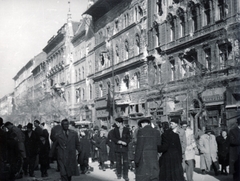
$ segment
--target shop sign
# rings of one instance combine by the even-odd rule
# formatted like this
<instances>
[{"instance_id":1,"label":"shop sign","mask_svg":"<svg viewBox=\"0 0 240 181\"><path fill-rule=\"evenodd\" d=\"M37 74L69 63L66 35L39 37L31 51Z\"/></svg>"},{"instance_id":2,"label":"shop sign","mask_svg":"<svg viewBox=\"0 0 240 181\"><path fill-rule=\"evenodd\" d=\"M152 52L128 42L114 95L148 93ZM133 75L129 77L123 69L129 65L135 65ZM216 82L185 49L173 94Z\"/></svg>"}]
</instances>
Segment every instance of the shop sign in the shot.
<instances>
[{"instance_id":1,"label":"shop sign","mask_svg":"<svg viewBox=\"0 0 240 181\"><path fill-rule=\"evenodd\" d=\"M107 100L105 99L100 99L102 100L97 100L95 103L96 108L102 108L107 106Z\"/></svg>"},{"instance_id":2,"label":"shop sign","mask_svg":"<svg viewBox=\"0 0 240 181\"><path fill-rule=\"evenodd\" d=\"M97 110L96 113L98 118L107 117L109 116L109 112L105 109L101 110Z\"/></svg>"},{"instance_id":3,"label":"shop sign","mask_svg":"<svg viewBox=\"0 0 240 181\"><path fill-rule=\"evenodd\" d=\"M224 101L224 97L222 93L221 96L219 93L218 95L204 96L203 99L204 102L215 102Z\"/></svg>"}]
</instances>

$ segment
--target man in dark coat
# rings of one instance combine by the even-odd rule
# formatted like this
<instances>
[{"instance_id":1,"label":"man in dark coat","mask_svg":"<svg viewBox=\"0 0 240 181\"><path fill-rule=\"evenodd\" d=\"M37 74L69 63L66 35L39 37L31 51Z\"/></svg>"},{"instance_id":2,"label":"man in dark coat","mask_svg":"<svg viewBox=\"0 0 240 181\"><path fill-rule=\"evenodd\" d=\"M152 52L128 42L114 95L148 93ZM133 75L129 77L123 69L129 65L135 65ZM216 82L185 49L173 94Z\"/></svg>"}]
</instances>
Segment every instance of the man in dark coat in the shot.
<instances>
[{"instance_id":1,"label":"man in dark coat","mask_svg":"<svg viewBox=\"0 0 240 181\"><path fill-rule=\"evenodd\" d=\"M112 140L114 128L116 127L116 124L114 124L113 123L112 128L109 132L107 138L107 144L109 147L109 155L110 165L110 169L113 169L114 165L115 160L116 162L115 149L115 144Z\"/></svg>"},{"instance_id":2,"label":"man in dark coat","mask_svg":"<svg viewBox=\"0 0 240 181\"><path fill-rule=\"evenodd\" d=\"M115 129L114 127L113 135L112 139L115 144L116 162L116 167L117 175L118 179L120 179L123 173L123 178L127 181L129 180L128 175L128 165L129 167L128 158L128 145L130 141L130 130L123 125L123 119L119 117L115 119L117 127Z\"/></svg>"},{"instance_id":3,"label":"man in dark coat","mask_svg":"<svg viewBox=\"0 0 240 181\"><path fill-rule=\"evenodd\" d=\"M235 181L239 181L240 179L240 118L238 118L237 121L237 126L233 128L229 131L230 147L230 154L229 152L230 158L230 173L233 174L233 180Z\"/></svg>"},{"instance_id":4,"label":"man in dark coat","mask_svg":"<svg viewBox=\"0 0 240 181\"><path fill-rule=\"evenodd\" d=\"M29 174L30 177L34 177L34 168L36 159L38 152L39 147L40 139L36 133L37 132L33 131L33 125L32 123L28 123L27 126L27 130L24 132L25 136L25 143L24 141L26 152L26 159L24 162L23 166L24 174L27 175Z\"/></svg>"},{"instance_id":5,"label":"man in dark coat","mask_svg":"<svg viewBox=\"0 0 240 181\"><path fill-rule=\"evenodd\" d=\"M160 172L159 176L159 180L164 181L183 181L184 179L183 169L182 164L182 150L179 136L178 134L173 132L173 130L169 128L169 126L166 122L164 125L164 132L162 135L162 142L160 147L159 145L158 151L162 154L159 160Z\"/></svg>"},{"instance_id":6,"label":"man in dark coat","mask_svg":"<svg viewBox=\"0 0 240 181\"><path fill-rule=\"evenodd\" d=\"M146 118L142 118L144 119L139 120L138 124L141 129L139 129L137 137L136 148L135 153L135 157L134 159L136 167L136 181L158 181L159 174L158 155L158 146L160 146L160 132L152 127L150 124L152 122L148 119Z\"/></svg>"},{"instance_id":7,"label":"man in dark coat","mask_svg":"<svg viewBox=\"0 0 240 181\"><path fill-rule=\"evenodd\" d=\"M50 157L52 157L54 150L57 149L57 157L59 164L61 179L63 181L71 181L72 176L77 176L79 175L79 171L78 169L76 155L77 155L76 151L81 152L80 142L78 137L78 133L75 131L69 129L69 122L67 119L63 119L61 123L62 127L62 130L61 134L58 134L54 143L50 151Z\"/></svg>"}]
</instances>

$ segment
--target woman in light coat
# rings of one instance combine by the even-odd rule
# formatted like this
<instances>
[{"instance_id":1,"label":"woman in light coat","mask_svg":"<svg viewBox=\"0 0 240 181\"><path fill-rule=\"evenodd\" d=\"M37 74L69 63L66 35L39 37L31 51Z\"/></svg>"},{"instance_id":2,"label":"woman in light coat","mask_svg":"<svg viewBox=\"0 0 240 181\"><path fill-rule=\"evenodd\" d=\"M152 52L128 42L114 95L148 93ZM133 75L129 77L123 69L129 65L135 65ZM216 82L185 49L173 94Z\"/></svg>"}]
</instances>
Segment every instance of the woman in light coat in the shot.
<instances>
[{"instance_id":1,"label":"woman in light coat","mask_svg":"<svg viewBox=\"0 0 240 181\"><path fill-rule=\"evenodd\" d=\"M205 171L210 171L211 166L213 166L215 174L216 175L218 175L219 170L218 172L219 167L218 163L217 154L218 150L217 146L216 137L213 135L211 130L210 129L206 129L205 135L204 133L200 138L199 143L199 148L202 155L201 155L202 157L201 161L200 166L202 170L203 174L205 174Z\"/></svg>"}]
</instances>

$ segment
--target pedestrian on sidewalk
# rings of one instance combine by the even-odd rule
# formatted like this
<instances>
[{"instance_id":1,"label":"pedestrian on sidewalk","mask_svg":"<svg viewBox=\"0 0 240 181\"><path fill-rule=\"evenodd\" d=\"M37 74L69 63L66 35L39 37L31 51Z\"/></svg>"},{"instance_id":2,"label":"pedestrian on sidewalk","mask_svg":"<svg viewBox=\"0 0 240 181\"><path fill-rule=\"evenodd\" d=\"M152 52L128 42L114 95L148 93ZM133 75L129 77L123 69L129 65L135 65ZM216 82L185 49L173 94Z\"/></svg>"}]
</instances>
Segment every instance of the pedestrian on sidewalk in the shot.
<instances>
[{"instance_id":1,"label":"pedestrian on sidewalk","mask_svg":"<svg viewBox=\"0 0 240 181\"><path fill-rule=\"evenodd\" d=\"M159 180L164 181L183 181L184 179L183 169L182 164L182 158L183 160L182 153L182 149L180 139L178 134L174 132L173 131L171 126L171 129L168 122L164 122L163 126L164 132L161 137L162 142L160 147L159 145L158 149L159 153L163 153L162 154L159 159L160 172L159 173ZM169 123L172 124L172 122Z\"/></svg>"},{"instance_id":2,"label":"pedestrian on sidewalk","mask_svg":"<svg viewBox=\"0 0 240 181\"><path fill-rule=\"evenodd\" d=\"M219 174L219 166L217 156L218 149L217 146L216 137L212 134L212 130L210 128L206 128L205 134L204 134L200 137L199 144L199 148L201 153L203 157L203 159L201 159L201 164L200 162L202 173L205 174L207 170L209 172L212 166L213 168L216 176L217 175Z\"/></svg>"},{"instance_id":3,"label":"pedestrian on sidewalk","mask_svg":"<svg viewBox=\"0 0 240 181\"><path fill-rule=\"evenodd\" d=\"M159 174L158 153L158 148L161 144L160 140L160 132L152 127L150 119L146 118L143 118L138 121L138 126L142 129L139 129L137 137L136 147L134 161L135 161L136 169L136 181L159 181Z\"/></svg>"},{"instance_id":4,"label":"pedestrian on sidewalk","mask_svg":"<svg viewBox=\"0 0 240 181\"><path fill-rule=\"evenodd\" d=\"M116 168L117 178L120 179L121 179L122 175L125 180L125 181L129 181L128 174L128 165L129 167L128 158L128 145L130 141L130 132L129 128L125 127L123 123L123 118L119 117L120 118L116 118L115 121L117 126L118 127L114 128L113 136L112 138L114 142L116 147L115 151L116 155Z\"/></svg>"},{"instance_id":5,"label":"pedestrian on sidewalk","mask_svg":"<svg viewBox=\"0 0 240 181\"><path fill-rule=\"evenodd\" d=\"M116 126L115 122L112 126L112 129L108 132L107 141L108 142L106 142L109 148L108 158L110 162L110 169L113 169L114 168L115 160L116 162L115 148L115 144L112 139L113 135L114 128L116 127Z\"/></svg>"},{"instance_id":6,"label":"pedestrian on sidewalk","mask_svg":"<svg viewBox=\"0 0 240 181\"><path fill-rule=\"evenodd\" d=\"M78 156L78 162L80 165L81 174L84 174L88 172L89 166L88 161L89 163L89 159L91 152L90 154L91 147L90 149L91 145L90 140L88 138L85 132L83 131L81 131L80 134L80 139L81 151L79 155Z\"/></svg>"},{"instance_id":7,"label":"pedestrian on sidewalk","mask_svg":"<svg viewBox=\"0 0 240 181\"><path fill-rule=\"evenodd\" d=\"M216 139L218 147L218 160L220 165L221 163L221 174L226 175L228 175L227 168L227 167L229 164L229 157L230 141L226 130L222 130L220 135L216 137Z\"/></svg>"},{"instance_id":8,"label":"pedestrian on sidewalk","mask_svg":"<svg viewBox=\"0 0 240 181\"><path fill-rule=\"evenodd\" d=\"M193 181L193 173L194 169L195 155L196 150L198 149L196 143L194 136L193 130L190 128L187 122L188 121L182 121L181 126L182 124L182 128L185 130L186 136L186 142L185 159L185 165L187 181Z\"/></svg>"},{"instance_id":9,"label":"pedestrian on sidewalk","mask_svg":"<svg viewBox=\"0 0 240 181\"><path fill-rule=\"evenodd\" d=\"M80 142L78 137L78 133L75 131L69 129L69 123L68 119L63 119L61 122L62 129L61 133L56 136L56 140L52 146L51 150L50 151L50 157L54 156L53 155L54 150L57 149L57 159L59 163L60 172L61 178L62 181L71 181L72 177L73 176L77 176L79 175L79 171L78 169L76 155L77 155L76 151L81 152Z\"/></svg>"},{"instance_id":10,"label":"pedestrian on sidewalk","mask_svg":"<svg viewBox=\"0 0 240 181\"><path fill-rule=\"evenodd\" d=\"M238 118L237 121L237 125L232 128L229 133L230 143L230 173L233 174L233 180L235 181L239 181L240 179L240 118Z\"/></svg>"},{"instance_id":11,"label":"pedestrian on sidewalk","mask_svg":"<svg viewBox=\"0 0 240 181\"><path fill-rule=\"evenodd\" d=\"M49 160L50 144L48 140L49 139L49 135L47 130L45 128L42 132L42 134L40 136L39 153L39 160L41 175L43 177L47 177L48 175L47 171L49 167L49 162L50 164Z\"/></svg>"}]
</instances>

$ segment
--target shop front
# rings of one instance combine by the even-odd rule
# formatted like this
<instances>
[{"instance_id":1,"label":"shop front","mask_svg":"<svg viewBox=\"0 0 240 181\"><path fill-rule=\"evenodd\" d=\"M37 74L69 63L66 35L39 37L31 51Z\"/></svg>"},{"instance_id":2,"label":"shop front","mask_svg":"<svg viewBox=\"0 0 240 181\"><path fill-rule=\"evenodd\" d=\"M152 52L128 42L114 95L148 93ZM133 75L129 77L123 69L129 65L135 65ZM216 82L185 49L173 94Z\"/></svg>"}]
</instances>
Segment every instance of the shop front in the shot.
<instances>
[{"instance_id":1,"label":"shop front","mask_svg":"<svg viewBox=\"0 0 240 181\"><path fill-rule=\"evenodd\" d=\"M214 133L215 135L219 135L221 129L226 127L225 118L225 96L226 88L224 87L225 88L220 88L208 89L202 93L202 98L205 105L205 115L203 121L203 126L206 130L206 127L210 128Z\"/></svg>"}]
</instances>

